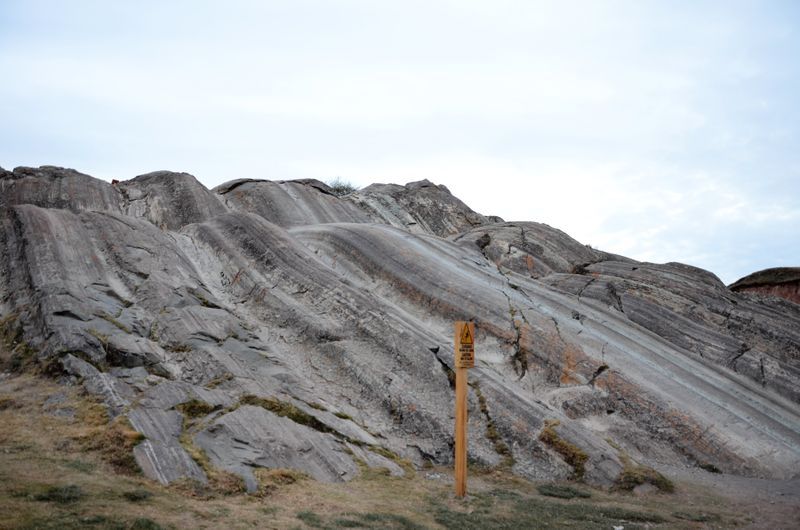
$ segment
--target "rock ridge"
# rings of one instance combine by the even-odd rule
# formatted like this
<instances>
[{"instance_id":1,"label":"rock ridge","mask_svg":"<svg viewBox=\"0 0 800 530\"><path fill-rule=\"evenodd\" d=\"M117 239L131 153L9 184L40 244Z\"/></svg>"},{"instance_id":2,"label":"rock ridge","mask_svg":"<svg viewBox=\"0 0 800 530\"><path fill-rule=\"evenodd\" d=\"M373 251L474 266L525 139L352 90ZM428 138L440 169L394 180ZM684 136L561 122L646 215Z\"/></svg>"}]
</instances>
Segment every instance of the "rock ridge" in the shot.
<instances>
[{"instance_id":1,"label":"rock ridge","mask_svg":"<svg viewBox=\"0 0 800 530\"><path fill-rule=\"evenodd\" d=\"M507 222L474 212L445 188L426 181L400 185L376 184L339 198L317 180L274 181L239 179L209 190L189 174L159 171L112 185L73 170L46 166L0 172L0 335L14 353L3 361L9 370L35 363L69 383L81 384L146 437L133 453L146 475L165 484L181 478L207 481L210 466L240 475L251 492L258 486L254 467L294 467L320 480L348 480L358 474L360 463L398 474L427 462L446 464L452 459L452 320L476 319L477 367L471 371L469 457L487 466L506 466L526 478L568 479L577 470L540 437L544 429L585 453L584 478L594 484L613 485L629 460L652 467L705 466L743 475L787 478L800 476L800 306L784 300L728 289L711 273L687 265L643 263L587 247L554 228L536 222Z\"/></svg>"}]
</instances>

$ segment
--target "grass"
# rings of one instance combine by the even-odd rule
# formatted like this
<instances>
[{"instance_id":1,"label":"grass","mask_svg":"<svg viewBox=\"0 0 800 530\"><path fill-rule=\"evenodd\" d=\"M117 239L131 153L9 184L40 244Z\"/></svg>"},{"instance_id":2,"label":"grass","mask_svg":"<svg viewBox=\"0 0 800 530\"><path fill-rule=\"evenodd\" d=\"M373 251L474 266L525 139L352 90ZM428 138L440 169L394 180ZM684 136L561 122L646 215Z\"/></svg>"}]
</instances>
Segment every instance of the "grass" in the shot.
<instances>
[{"instance_id":1,"label":"grass","mask_svg":"<svg viewBox=\"0 0 800 530\"><path fill-rule=\"evenodd\" d=\"M133 448L144 440L144 435L133 429L126 417L120 416L110 423L100 425L81 439L88 449L98 451L117 473L138 474L140 470L133 455Z\"/></svg>"},{"instance_id":2,"label":"grass","mask_svg":"<svg viewBox=\"0 0 800 530\"><path fill-rule=\"evenodd\" d=\"M718 467L713 464L709 463L702 463L698 464L698 468L699 467L707 472L719 474L721 471Z\"/></svg>"},{"instance_id":3,"label":"grass","mask_svg":"<svg viewBox=\"0 0 800 530\"><path fill-rule=\"evenodd\" d=\"M94 337L100 341L103 347L107 347L108 343L109 337L108 335L104 334L93 328L89 328L87 331L88 334Z\"/></svg>"},{"instance_id":4,"label":"grass","mask_svg":"<svg viewBox=\"0 0 800 530\"><path fill-rule=\"evenodd\" d=\"M137 503L139 502L143 502L149 499L153 496L153 493L145 489L135 489L137 490L127 491L122 493L122 496L128 501Z\"/></svg>"},{"instance_id":5,"label":"grass","mask_svg":"<svg viewBox=\"0 0 800 530\"><path fill-rule=\"evenodd\" d=\"M3 410L16 408L20 408L20 404L15 401L12 397L8 396L0 396L0 410Z\"/></svg>"},{"instance_id":6,"label":"grass","mask_svg":"<svg viewBox=\"0 0 800 530\"><path fill-rule=\"evenodd\" d=\"M91 516L83 517L72 514L64 514L52 517L36 518L30 520L17 528L27 530L74 530L91 529L114 530L160 530L165 528L150 519L141 517L130 520L103 516Z\"/></svg>"},{"instance_id":7,"label":"grass","mask_svg":"<svg viewBox=\"0 0 800 530\"><path fill-rule=\"evenodd\" d=\"M69 460L64 462L64 465L72 469L79 471L83 473L90 473L95 470L97 466L93 463L84 461L82 460L76 459L74 460Z\"/></svg>"},{"instance_id":8,"label":"grass","mask_svg":"<svg viewBox=\"0 0 800 530\"><path fill-rule=\"evenodd\" d=\"M586 503L568 503L549 501L525 495L509 495L504 490L479 496L471 505L469 510L465 510L463 506L441 503L434 503L435 521L445 528L456 530L476 530L490 528L504 529L557 527L566 526L580 528L612 527L617 525L629 527L628 523L634 522L653 523L657 524L666 522L667 518L655 512L612 506L602 506Z\"/></svg>"},{"instance_id":9,"label":"grass","mask_svg":"<svg viewBox=\"0 0 800 530\"><path fill-rule=\"evenodd\" d=\"M623 469L617 479L615 485L618 490L631 491L639 485L650 484L654 486L660 491L666 493L673 493L675 489L673 482L660 473L649 467L633 463L627 455L621 454L620 459L623 464Z\"/></svg>"},{"instance_id":10,"label":"grass","mask_svg":"<svg viewBox=\"0 0 800 530\"><path fill-rule=\"evenodd\" d=\"M538 492L542 495L546 496L566 499L577 498L590 498L591 494L583 490L567 485L543 484L537 487Z\"/></svg>"},{"instance_id":11,"label":"grass","mask_svg":"<svg viewBox=\"0 0 800 530\"><path fill-rule=\"evenodd\" d=\"M329 525L330 528L375 528L405 530L424 530L426 527L412 521L406 517L394 514L386 513L364 513L360 514L347 514L343 517L335 519Z\"/></svg>"},{"instance_id":12,"label":"grass","mask_svg":"<svg viewBox=\"0 0 800 530\"><path fill-rule=\"evenodd\" d=\"M335 195L341 197L349 194L356 191L357 189L355 186L339 177L334 178L334 179L327 183L330 188L331 192Z\"/></svg>"},{"instance_id":13,"label":"grass","mask_svg":"<svg viewBox=\"0 0 800 530\"><path fill-rule=\"evenodd\" d=\"M212 405L201 400L195 399L190 400L180 404L175 407L177 409L186 416L190 418L198 418L206 416L219 409L222 407Z\"/></svg>"},{"instance_id":14,"label":"grass","mask_svg":"<svg viewBox=\"0 0 800 530\"><path fill-rule=\"evenodd\" d=\"M229 373L225 373L214 378L204 385L208 388L216 388L221 385L225 383L234 379L233 374Z\"/></svg>"},{"instance_id":15,"label":"grass","mask_svg":"<svg viewBox=\"0 0 800 530\"><path fill-rule=\"evenodd\" d=\"M279 489L286 486L308 479L304 473L291 469L277 469L257 468L254 473L259 483L259 488L258 495L263 497L271 495Z\"/></svg>"},{"instance_id":16,"label":"grass","mask_svg":"<svg viewBox=\"0 0 800 530\"><path fill-rule=\"evenodd\" d=\"M286 417L297 423L325 433L338 434L335 430L329 427L313 416L300 409L296 406L288 402L282 401L276 398L264 398L253 395L246 395L240 399L240 404L256 406L261 407L274 413L279 416Z\"/></svg>"},{"instance_id":17,"label":"grass","mask_svg":"<svg viewBox=\"0 0 800 530\"><path fill-rule=\"evenodd\" d=\"M220 495L225 496L240 494L246 492L246 485L240 476L225 470L214 467L204 450L194 445L191 436L191 432L185 425L185 429L180 439L181 444L188 454L200 467L208 478L208 484L204 484L195 480L187 479L176 484L177 488L187 494L200 498L212 499Z\"/></svg>"},{"instance_id":18,"label":"grass","mask_svg":"<svg viewBox=\"0 0 800 530\"><path fill-rule=\"evenodd\" d=\"M168 343L170 344L162 345L163 348L174 353L184 353L191 352L193 348L189 345L184 343Z\"/></svg>"},{"instance_id":19,"label":"grass","mask_svg":"<svg viewBox=\"0 0 800 530\"><path fill-rule=\"evenodd\" d=\"M691 529L707 521L720 528L744 524L752 507L718 497L710 490L695 486L682 486L677 494L635 496L567 484L557 486L590 493L591 497L556 498L546 494L554 485L531 483L506 470L470 470L467 498L457 500L452 493L452 469L437 467L428 472L400 478L381 473L365 473L349 483L320 483L292 470L255 470L262 487L258 494L197 495L187 483L166 487L137 474L121 473L99 444L85 444L85 437L100 436L103 429L128 429L125 423L110 424L102 408L81 394L79 388L60 386L44 378L23 374L0 381L0 398L12 395L18 406L0 410L0 525L3 529L124 529L193 528L209 530L219 528L323 528L456 529L569 527L578 529L610 528L614 526ZM56 392L67 394L63 405L77 410L75 418L50 415L41 406L48 397ZM690 501L704 508L692 511ZM788 526L789 520L772 527Z\"/></svg>"},{"instance_id":20,"label":"grass","mask_svg":"<svg viewBox=\"0 0 800 530\"><path fill-rule=\"evenodd\" d=\"M55 502L61 504L71 504L79 501L86 495L79 486L72 484L69 485L59 486L52 486L40 493L33 495L33 499L37 501Z\"/></svg>"},{"instance_id":21,"label":"grass","mask_svg":"<svg viewBox=\"0 0 800 530\"><path fill-rule=\"evenodd\" d=\"M699 512L693 513L682 511L676 511L678 512L673 512L673 516L679 519L695 522L715 522L720 520L720 516L717 514L712 514Z\"/></svg>"},{"instance_id":22,"label":"grass","mask_svg":"<svg viewBox=\"0 0 800 530\"><path fill-rule=\"evenodd\" d=\"M566 463L572 467L574 472L572 477L578 480L582 480L585 473L585 464L588 459L588 455L577 446L561 438L554 429L561 423L557 420L545 420L545 426L540 434L539 439L560 454Z\"/></svg>"},{"instance_id":23,"label":"grass","mask_svg":"<svg viewBox=\"0 0 800 530\"><path fill-rule=\"evenodd\" d=\"M131 334L131 330L116 318L106 313L104 313L97 315L101 318L105 320L127 334Z\"/></svg>"},{"instance_id":24,"label":"grass","mask_svg":"<svg viewBox=\"0 0 800 530\"><path fill-rule=\"evenodd\" d=\"M470 384L479 400L479 408L485 419L487 424L486 437L492 443L496 453L503 457L502 466L510 468L513 466L514 462L513 456L509 447L503 440L498 431L496 425L490 415L486 398L482 392L477 381Z\"/></svg>"},{"instance_id":25,"label":"grass","mask_svg":"<svg viewBox=\"0 0 800 530\"><path fill-rule=\"evenodd\" d=\"M0 371L8 370L13 373L21 373L36 363L37 352L29 346L27 342L23 340L23 330L22 326L18 321L18 314L11 314L4 317L0 318Z\"/></svg>"},{"instance_id":26,"label":"grass","mask_svg":"<svg viewBox=\"0 0 800 530\"><path fill-rule=\"evenodd\" d=\"M307 525L313 528L323 528L324 524L323 520L319 515L312 511L304 510L296 513L296 517Z\"/></svg>"}]
</instances>

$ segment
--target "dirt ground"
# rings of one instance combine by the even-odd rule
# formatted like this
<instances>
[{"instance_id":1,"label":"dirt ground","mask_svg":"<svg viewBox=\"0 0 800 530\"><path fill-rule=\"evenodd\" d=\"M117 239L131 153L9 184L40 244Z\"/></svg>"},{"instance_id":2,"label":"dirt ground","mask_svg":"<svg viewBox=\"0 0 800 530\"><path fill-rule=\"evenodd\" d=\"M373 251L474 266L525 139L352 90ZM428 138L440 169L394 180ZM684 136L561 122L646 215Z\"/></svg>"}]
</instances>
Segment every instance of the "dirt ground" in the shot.
<instances>
[{"instance_id":1,"label":"dirt ground","mask_svg":"<svg viewBox=\"0 0 800 530\"><path fill-rule=\"evenodd\" d=\"M61 386L50 380L32 375L0 375L0 529L86 529L153 530L161 528L370 528L479 530L497 528L625 528L739 528L794 529L800 527L800 480L778 481L745 478L692 469L661 469L675 484L674 494L656 491L616 492L577 483L547 483L527 481L502 470L471 469L467 499L453 497L452 474L449 468L411 470L402 479L364 468L360 477L348 483L332 484L319 483L286 469L262 474L262 490L256 495L212 489L196 484L179 484L166 487L147 479L126 465L122 454L95 441L108 438L109 427L100 406L77 388Z\"/></svg>"},{"instance_id":2,"label":"dirt ground","mask_svg":"<svg viewBox=\"0 0 800 530\"><path fill-rule=\"evenodd\" d=\"M744 514L747 521L746 528L761 529L792 528L800 528L800 477L789 480L775 480L754 478L723 474L712 473L696 468L667 468L661 470L686 488L697 488L713 491L733 505ZM688 495L686 501L688 506L695 506L697 502Z\"/></svg>"}]
</instances>

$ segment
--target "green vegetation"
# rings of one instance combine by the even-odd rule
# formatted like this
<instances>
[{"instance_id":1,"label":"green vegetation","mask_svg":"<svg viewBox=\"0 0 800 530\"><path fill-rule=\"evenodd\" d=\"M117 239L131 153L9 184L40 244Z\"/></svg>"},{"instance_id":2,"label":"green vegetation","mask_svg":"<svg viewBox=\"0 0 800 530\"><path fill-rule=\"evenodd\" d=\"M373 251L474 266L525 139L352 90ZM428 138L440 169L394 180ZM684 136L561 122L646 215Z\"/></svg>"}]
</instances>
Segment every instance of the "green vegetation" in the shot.
<instances>
[{"instance_id":1,"label":"green vegetation","mask_svg":"<svg viewBox=\"0 0 800 530\"><path fill-rule=\"evenodd\" d=\"M698 466L702 469L711 473L721 473L721 471L718 467L713 464L709 463L699 463Z\"/></svg>"},{"instance_id":2,"label":"green vegetation","mask_svg":"<svg viewBox=\"0 0 800 530\"><path fill-rule=\"evenodd\" d=\"M18 528L22 530L80 530L87 529L110 530L163 530L162 526L147 518L139 518L127 520L99 515L89 516L83 516L73 513L32 519Z\"/></svg>"},{"instance_id":3,"label":"green vegetation","mask_svg":"<svg viewBox=\"0 0 800 530\"><path fill-rule=\"evenodd\" d=\"M346 514L346 517L335 519L332 523L332 528L373 528L405 530L423 530L427 528L415 523L406 517L394 514L380 513L363 513L361 514Z\"/></svg>"},{"instance_id":4,"label":"green vegetation","mask_svg":"<svg viewBox=\"0 0 800 530\"><path fill-rule=\"evenodd\" d=\"M220 306L208 300L208 298L198 289L189 289L189 293L193 296L200 302L203 307L216 309L220 309Z\"/></svg>"},{"instance_id":5,"label":"green vegetation","mask_svg":"<svg viewBox=\"0 0 800 530\"><path fill-rule=\"evenodd\" d=\"M97 467L94 463L76 459L77 460L69 460L63 463L64 465L72 469L79 471L83 473L91 473Z\"/></svg>"},{"instance_id":6,"label":"green vegetation","mask_svg":"<svg viewBox=\"0 0 800 530\"><path fill-rule=\"evenodd\" d=\"M485 419L487 424L486 436L493 445L496 453L504 457L501 466L509 468L513 466L514 462L513 456L509 447L503 440L498 431L495 423L489 413L487 401L477 381L470 385L473 389L479 401L479 408Z\"/></svg>"},{"instance_id":7,"label":"green vegetation","mask_svg":"<svg viewBox=\"0 0 800 530\"><path fill-rule=\"evenodd\" d=\"M20 406L12 397L8 396L0 396L0 410L19 408Z\"/></svg>"},{"instance_id":8,"label":"green vegetation","mask_svg":"<svg viewBox=\"0 0 800 530\"><path fill-rule=\"evenodd\" d=\"M43 492L33 496L33 499L38 501L55 502L61 504L69 504L77 502L82 499L85 495L79 486L69 484L71 485L59 486L54 486L50 487Z\"/></svg>"},{"instance_id":9,"label":"green vegetation","mask_svg":"<svg viewBox=\"0 0 800 530\"><path fill-rule=\"evenodd\" d=\"M546 496L567 499L576 498L591 498L591 493L566 485L544 484L538 486L537 489L540 494Z\"/></svg>"},{"instance_id":10,"label":"green vegetation","mask_svg":"<svg viewBox=\"0 0 800 530\"><path fill-rule=\"evenodd\" d=\"M20 373L31 367L35 363L37 351L32 348L23 339L23 330L22 326L18 321L18 315L12 314L0 319L0 344L2 352L0 356L0 371L9 371L13 373Z\"/></svg>"},{"instance_id":11,"label":"green vegetation","mask_svg":"<svg viewBox=\"0 0 800 530\"><path fill-rule=\"evenodd\" d=\"M183 343L171 343L166 345L162 345L165 349L171 352L176 353L184 353L192 351L191 346Z\"/></svg>"},{"instance_id":12,"label":"green vegetation","mask_svg":"<svg viewBox=\"0 0 800 530\"><path fill-rule=\"evenodd\" d=\"M448 529L459 530L480 530L488 528L508 529L560 527L595 528L606 528L631 522L654 523L662 523L667 520L659 514L638 510L584 503L567 503L551 501L519 495L510 495L505 491L490 491L488 495L479 495L466 511L462 506L450 506L440 502L432 505L436 522Z\"/></svg>"},{"instance_id":13,"label":"green vegetation","mask_svg":"<svg viewBox=\"0 0 800 530\"><path fill-rule=\"evenodd\" d=\"M303 411L294 405L290 403L273 398L263 398L253 395L246 395L240 399L240 404L256 406L261 407L274 413L279 416L286 417L299 424L304 425L321 432L328 433L337 433L332 429L313 416Z\"/></svg>"},{"instance_id":14,"label":"green vegetation","mask_svg":"<svg viewBox=\"0 0 800 530\"><path fill-rule=\"evenodd\" d=\"M93 328L89 328L87 331L88 334L94 337L100 341L104 348L107 347L108 343L109 336L100 332Z\"/></svg>"},{"instance_id":15,"label":"green vegetation","mask_svg":"<svg viewBox=\"0 0 800 530\"><path fill-rule=\"evenodd\" d=\"M221 407L212 405L201 400L195 399L190 400L180 404L175 407L186 416L190 418L196 418L203 417L221 408Z\"/></svg>"},{"instance_id":16,"label":"green vegetation","mask_svg":"<svg viewBox=\"0 0 800 530\"><path fill-rule=\"evenodd\" d=\"M357 189L355 186L339 177L337 177L327 183L332 193L337 196L343 196L351 193L356 191Z\"/></svg>"},{"instance_id":17,"label":"green vegetation","mask_svg":"<svg viewBox=\"0 0 800 530\"><path fill-rule=\"evenodd\" d=\"M671 514L676 518L689 521L696 522L716 522L720 520L720 516L716 514L701 513L691 513L682 511L678 511Z\"/></svg>"},{"instance_id":18,"label":"green vegetation","mask_svg":"<svg viewBox=\"0 0 800 530\"><path fill-rule=\"evenodd\" d=\"M208 479L208 484L204 484L196 480L190 479L179 480L175 484L176 488L196 497L212 499L219 495L227 496L246 492L246 487L241 477L228 471L216 468L211 462L205 451L194 444L192 437L192 426L195 418L188 414L184 416L183 429L179 441L189 455L203 471Z\"/></svg>"},{"instance_id":19,"label":"green vegetation","mask_svg":"<svg viewBox=\"0 0 800 530\"><path fill-rule=\"evenodd\" d=\"M101 318L105 320L115 326L122 331L128 334L131 334L131 330L126 326L114 317L106 313L103 313L98 315Z\"/></svg>"},{"instance_id":20,"label":"green vegetation","mask_svg":"<svg viewBox=\"0 0 800 530\"><path fill-rule=\"evenodd\" d=\"M272 494L283 487L308 479L306 475L299 471L291 469L278 469L258 468L253 472L259 484L258 495L265 497Z\"/></svg>"},{"instance_id":21,"label":"green vegetation","mask_svg":"<svg viewBox=\"0 0 800 530\"><path fill-rule=\"evenodd\" d=\"M144 436L133 428L125 417L121 416L110 423L103 425L87 434L82 440L88 449L100 452L104 458L118 473L131 474L140 474L140 469L133 455L133 448L146 439Z\"/></svg>"},{"instance_id":22,"label":"green vegetation","mask_svg":"<svg viewBox=\"0 0 800 530\"><path fill-rule=\"evenodd\" d=\"M464 500L453 497L451 467L435 467L400 478L364 467L358 477L346 483L320 483L290 469L253 469L260 485L258 494L245 494L240 478L214 469L204 453L192 452L209 474L210 485L187 480L165 487L119 465L119 454L129 452L142 437L121 419L110 423L104 407L83 395L77 387L62 386L49 379L28 373L0 379L0 399L13 396L14 405L0 410L0 518L0 526L9 530L28 529L78 530L83 529L152 530L162 528L308 528L469 529L564 528L589 529L622 526L626 528L672 528L688 530L704 525L726 528L742 525L753 512L753 504L721 497L716 490L683 482L677 495L635 495L571 484L537 484L513 475L506 469L470 469L468 495ZM76 410L74 418L51 415L41 405L55 393L65 396L61 405ZM784 527L792 524L780 510L760 512L765 527ZM192 451L191 430L204 427L197 419L185 416L184 444ZM398 456L384 448L364 447L398 461ZM126 443L126 449L111 447ZM689 497L696 507L686 505Z\"/></svg>"},{"instance_id":23,"label":"green vegetation","mask_svg":"<svg viewBox=\"0 0 800 530\"><path fill-rule=\"evenodd\" d=\"M137 490L127 491L122 493L122 496L128 501L137 503L145 501L152 497L152 492L144 489L135 489Z\"/></svg>"},{"instance_id":24,"label":"green vegetation","mask_svg":"<svg viewBox=\"0 0 800 530\"><path fill-rule=\"evenodd\" d=\"M574 473L573 477L577 480L582 480L585 473L585 463L588 459L588 455L578 447L571 443L559 437L555 429L560 423L558 420L545 420L545 426L540 434L539 439L560 454L566 463L573 467Z\"/></svg>"},{"instance_id":25,"label":"green vegetation","mask_svg":"<svg viewBox=\"0 0 800 530\"><path fill-rule=\"evenodd\" d=\"M297 512L296 517L303 522L309 526L316 528L323 528L323 521L321 517L312 511L306 510Z\"/></svg>"},{"instance_id":26,"label":"green vegetation","mask_svg":"<svg viewBox=\"0 0 800 530\"><path fill-rule=\"evenodd\" d=\"M208 388L216 388L225 382L233 380L234 378L233 374L229 373L225 373L216 377L215 377L205 385Z\"/></svg>"},{"instance_id":27,"label":"green vegetation","mask_svg":"<svg viewBox=\"0 0 800 530\"><path fill-rule=\"evenodd\" d=\"M654 486L659 490L666 493L670 493L674 492L674 484L660 473L649 467L640 465L633 463L627 455L623 454L619 456L624 466L622 471L616 481L615 487L620 490L631 491L637 486L645 484L650 484Z\"/></svg>"}]
</instances>

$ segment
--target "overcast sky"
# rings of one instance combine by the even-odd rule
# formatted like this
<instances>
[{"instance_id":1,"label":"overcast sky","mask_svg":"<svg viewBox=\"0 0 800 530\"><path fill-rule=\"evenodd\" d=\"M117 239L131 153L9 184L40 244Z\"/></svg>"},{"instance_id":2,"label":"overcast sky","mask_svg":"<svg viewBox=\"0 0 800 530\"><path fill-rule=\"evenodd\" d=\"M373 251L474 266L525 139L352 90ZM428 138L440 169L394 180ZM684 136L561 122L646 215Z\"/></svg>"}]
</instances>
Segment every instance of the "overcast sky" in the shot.
<instances>
[{"instance_id":1,"label":"overcast sky","mask_svg":"<svg viewBox=\"0 0 800 530\"><path fill-rule=\"evenodd\" d=\"M594 247L646 261L681 261L711 270L727 283L761 268L800 265L800 1L505 1L501 0L305 1L0 1L0 166L59 164L105 179L125 179L160 168L190 172L209 187L234 178L343 178L361 187L373 182L404 183L425 178L444 185L480 213L547 223Z\"/></svg>"}]
</instances>

